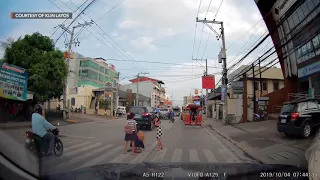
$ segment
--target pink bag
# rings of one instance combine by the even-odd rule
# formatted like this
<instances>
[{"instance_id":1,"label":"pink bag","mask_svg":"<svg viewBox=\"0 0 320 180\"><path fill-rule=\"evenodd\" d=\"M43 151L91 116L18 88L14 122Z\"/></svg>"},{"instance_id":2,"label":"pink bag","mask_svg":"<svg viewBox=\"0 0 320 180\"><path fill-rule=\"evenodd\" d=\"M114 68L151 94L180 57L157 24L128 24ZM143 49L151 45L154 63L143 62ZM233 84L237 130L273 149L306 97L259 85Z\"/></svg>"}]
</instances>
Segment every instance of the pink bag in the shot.
<instances>
[{"instance_id":1,"label":"pink bag","mask_svg":"<svg viewBox=\"0 0 320 180\"><path fill-rule=\"evenodd\" d=\"M125 129L124 130L126 134L132 134L132 129L129 125L125 125Z\"/></svg>"}]
</instances>

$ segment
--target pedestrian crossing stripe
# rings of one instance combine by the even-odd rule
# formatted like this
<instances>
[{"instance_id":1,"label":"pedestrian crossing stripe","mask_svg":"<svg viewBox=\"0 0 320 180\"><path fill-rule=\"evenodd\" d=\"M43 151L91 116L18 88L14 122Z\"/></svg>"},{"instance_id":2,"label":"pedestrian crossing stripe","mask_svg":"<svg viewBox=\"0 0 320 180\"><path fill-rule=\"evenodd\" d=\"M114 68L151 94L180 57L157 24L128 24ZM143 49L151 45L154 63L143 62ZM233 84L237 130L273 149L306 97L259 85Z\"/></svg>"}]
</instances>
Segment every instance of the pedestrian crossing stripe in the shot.
<instances>
[{"instance_id":1,"label":"pedestrian crossing stripe","mask_svg":"<svg viewBox=\"0 0 320 180\"><path fill-rule=\"evenodd\" d=\"M75 169L79 169L96 165L100 164L115 163L125 163L134 164L142 162L151 162L155 163L168 162L166 163L175 162L205 162L218 163L216 162L225 163L235 163L239 162L236 160L222 149L187 149L187 150L178 148L174 149L169 148L165 148L161 151L157 151L147 148L153 148L153 146L147 147L139 154L133 155L129 152L127 154L123 154L124 146L120 145L96 143L86 141L84 142L79 142L79 140L69 139L63 139L62 141L65 147L64 152L61 157L54 157L47 161L49 165L50 163L55 172L60 172L71 171ZM147 153L151 151L151 153Z\"/></svg>"}]
</instances>

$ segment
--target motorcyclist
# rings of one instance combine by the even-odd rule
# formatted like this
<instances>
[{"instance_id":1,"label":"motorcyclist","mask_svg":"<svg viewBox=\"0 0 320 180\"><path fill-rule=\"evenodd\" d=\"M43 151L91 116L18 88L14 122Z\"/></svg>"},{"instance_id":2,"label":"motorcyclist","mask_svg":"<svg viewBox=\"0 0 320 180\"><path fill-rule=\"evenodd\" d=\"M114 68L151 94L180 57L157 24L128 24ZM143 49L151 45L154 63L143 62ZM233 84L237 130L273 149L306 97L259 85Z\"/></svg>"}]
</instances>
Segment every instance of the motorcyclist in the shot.
<instances>
[{"instance_id":1,"label":"motorcyclist","mask_svg":"<svg viewBox=\"0 0 320 180\"><path fill-rule=\"evenodd\" d=\"M54 136L52 132L50 132L46 131L50 129L53 130L57 128L54 126L45 119L42 115L42 108L40 105L36 105L34 109L34 113L32 115L32 131L33 133L38 135L39 136L45 141L49 144L47 155L49 156L53 154L52 153L54 146Z\"/></svg>"}]
</instances>

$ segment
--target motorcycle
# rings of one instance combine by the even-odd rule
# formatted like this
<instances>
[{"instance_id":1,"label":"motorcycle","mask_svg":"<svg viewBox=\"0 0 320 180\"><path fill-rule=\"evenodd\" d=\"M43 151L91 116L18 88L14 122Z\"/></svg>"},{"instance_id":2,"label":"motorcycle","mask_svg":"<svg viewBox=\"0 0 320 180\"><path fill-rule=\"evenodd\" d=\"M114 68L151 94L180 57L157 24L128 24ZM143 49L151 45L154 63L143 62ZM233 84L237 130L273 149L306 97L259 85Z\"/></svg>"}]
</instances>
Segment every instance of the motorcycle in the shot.
<instances>
[{"instance_id":1,"label":"motorcycle","mask_svg":"<svg viewBox=\"0 0 320 180\"><path fill-rule=\"evenodd\" d=\"M256 114L254 113L253 115L254 121L258 121L267 120L267 114L266 113L260 114Z\"/></svg>"},{"instance_id":2,"label":"motorcycle","mask_svg":"<svg viewBox=\"0 0 320 180\"><path fill-rule=\"evenodd\" d=\"M45 156L48 154L48 150L49 146L40 136L29 131L28 131L24 133L26 133L25 147L33 153L40 158ZM58 157L60 157L63 153L63 145L62 141L58 138L59 132L59 130L58 129L54 129L52 130L48 130L48 131L53 133L55 137L54 138L54 144L53 153Z\"/></svg>"}]
</instances>

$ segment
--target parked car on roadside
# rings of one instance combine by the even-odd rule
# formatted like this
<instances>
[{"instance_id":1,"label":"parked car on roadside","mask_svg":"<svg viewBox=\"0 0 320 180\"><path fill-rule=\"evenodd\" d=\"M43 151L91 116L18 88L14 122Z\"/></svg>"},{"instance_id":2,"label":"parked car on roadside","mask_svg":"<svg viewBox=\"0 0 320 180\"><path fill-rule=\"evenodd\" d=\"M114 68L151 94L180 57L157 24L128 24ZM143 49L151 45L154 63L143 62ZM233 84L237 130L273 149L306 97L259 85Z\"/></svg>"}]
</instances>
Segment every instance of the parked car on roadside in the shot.
<instances>
[{"instance_id":1,"label":"parked car on roadside","mask_svg":"<svg viewBox=\"0 0 320 180\"><path fill-rule=\"evenodd\" d=\"M117 115L125 115L126 113L126 107L122 106L118 106L116 112Z\"/></svg>"},{"instance_id":2,"label":"parked car on roadside","mask_svg":"<svg viewBox=\"0 0 320 180\"><path fill-rule=\"evenodd\" d=\"M320 105L319 100L314 100L310 99L308 100L292 102L291 103L284 106L283 107L278 118L277 129L280 133L283 133L288 136L296 135L302 137L307 138L314 132L319 128L320 122Z\"/></svg>"},{"instance_id":3,"label":"parked car on roadside","mask_svg":"<svg viewBox=\"0 0 320 180\"><path fill-rule=\"evenodd\" d=\"M170 115L169 113L169 109L167 108L160 108L159 111L159 115L160 119L169 119Z\"/></svg>"},{"instance_id":4,"label":"parked car on roadside","mask_svg":"<svg viewBox=\"0 0 320 180\"><path fill-rule=\"evenodd\" d=\"M134 106L130 108L129 113L131 113L131 112L135 114L134 119L137 123L137 125L139 128L140 129L141 127L145 127L149 130L152 130L154 127L154 122L153 120L155 116L154 111L152 107L138 106Z\"/></svg>"}]
</instances>

